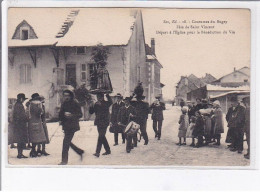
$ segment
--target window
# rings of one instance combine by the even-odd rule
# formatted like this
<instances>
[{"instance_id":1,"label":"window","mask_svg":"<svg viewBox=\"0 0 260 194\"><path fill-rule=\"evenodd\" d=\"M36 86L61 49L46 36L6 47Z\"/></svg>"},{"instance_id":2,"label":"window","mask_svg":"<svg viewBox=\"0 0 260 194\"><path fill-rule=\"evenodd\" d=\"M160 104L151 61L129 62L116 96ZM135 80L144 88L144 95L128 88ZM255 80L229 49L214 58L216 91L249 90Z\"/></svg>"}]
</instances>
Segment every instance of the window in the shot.
<instances>
[{"instance_id":1,"label":"window","mask_svg":"<svg viewBox=\"0 0 260 194\"><path fill-rule=\"evenodd\" d=\"M248 83L248 79L244 79L245 84L247 81Z\"/></svg>"},{"instance_id":2,"label":"window","mask_svg":"<svg viewBox=\"0 0 260 194\"><path fill-rule=\"evenodd\" d=\"M76 53L79 54L85 54L85 47L77 47L76 49Z\"/></svg>"},{"instance_id":3,"label":"window","mask_svg":"<svg viewBox=\"0 0 260 194\"><path fill-rule=\"evenodd\" d=\"M82 81L86 81L87 77L86 73L87 75L87 71L86 64L82 64L81 67L81 79Z\"/></svg>"},{"instance_id":4,"label":"window","mask_svg":"<svg viewBox=\"0 0 260 194\"><path fill-rule=\"evenodd\" d=\"M95 72L96 74L96 69L95 64L90 63L89 65L88 63L88 78L89 82L88 84L92 87L90 88L95 88L96 80L95 76L96 76Z\"/></svg>"},{"instance_id":5,"label":"window","mask_svg":"<svg viewBox=\"0 0 260 194\"><path fill-rule=\"evenodd\" d=\"M21 84L30 83L32 82L31 77L32 79L32 74L31 65L26 64L22 64L20 67L20 82Z\"/></svg>"},{"instance_id":6,"label":"window","mask_svg":"<svg viewBox=\"0 0 260 194\"><path fill-rule=\"evenodd\" d=\"M27 29L23 29L21 32L21 40L27 40L28 38L28 36L29 34Z\"/></svg>"}]
</instances>

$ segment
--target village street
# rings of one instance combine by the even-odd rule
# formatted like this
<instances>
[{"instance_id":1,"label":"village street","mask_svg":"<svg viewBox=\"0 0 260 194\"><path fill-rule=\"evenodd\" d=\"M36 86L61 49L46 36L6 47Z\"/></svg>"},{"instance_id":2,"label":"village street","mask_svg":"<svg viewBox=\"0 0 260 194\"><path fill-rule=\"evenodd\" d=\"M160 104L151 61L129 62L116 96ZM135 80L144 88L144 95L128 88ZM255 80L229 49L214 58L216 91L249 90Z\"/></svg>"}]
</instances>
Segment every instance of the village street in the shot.
<instances>
[{"instance_id":1,"label":"village street","mask_svg":"<svg viewBox=\"0 0 260 194\"><path fill-rule=\"evenodd\" d=\"M69 165L125 165L132 165L141 166L139 165L154 166L156 165L165 166L241 166L249 165L249 160L244 159L243 155L246 151L242 154L231 152L227 149L227 146L224 141L226 136L227 128L225 128L225 134L222 135L221 146L215 146L211 145L206 147L198 148L193 148L189 146L191 139L187 139L187 146L179 146L175 144L178 142L178 121L180 113L180 107L167 106L167 110L164 111L164 115L165 119L163 125L161 141L154 138L154 133L152 127L152 122L149 115L147 130L149 138L149 143L147 147L143 145L143 140L137 145L139 146L130 152L128 155L125 150L125 144L121 144L121 135L119 135L119 146L114 146L113 134L108 131L106 136L110 145L112 154L107 156L94 157L95 150L98 134L96 128L93 124L93 121L84 121L80 122L81 130L74 135L73 143L85 150L83 161L80 161L79 156L70 149L69 156ZM58 123L48 123L49 137L52 137L49 145L48 143L46 151L51 155L34 158L22 159L17 159L17 149L9 149L9 164L14 165L57 165L61 160L61 155L63 134L60 126L58 129ZM29 150L25 150L24 155L29 156ZM101 155L104 151L104 148L102 148ZM244 147L247 149L246 142Z\"/></svg>"}]
</instances>

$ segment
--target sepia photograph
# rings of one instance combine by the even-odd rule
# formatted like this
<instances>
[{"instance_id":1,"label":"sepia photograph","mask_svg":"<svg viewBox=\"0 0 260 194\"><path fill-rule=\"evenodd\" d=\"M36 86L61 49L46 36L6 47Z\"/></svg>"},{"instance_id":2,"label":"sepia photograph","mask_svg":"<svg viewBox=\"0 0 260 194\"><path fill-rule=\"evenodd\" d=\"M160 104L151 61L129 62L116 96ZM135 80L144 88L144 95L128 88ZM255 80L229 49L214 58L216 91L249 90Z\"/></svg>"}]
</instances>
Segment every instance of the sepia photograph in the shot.
<instances>
[{"instance_id":1,"label":"sepia photograph","mask_svg":"<svg viewBox=\"0 0 260 194\"><path fill-rule=\"evenodd\" d=\"M256 145L250 145L251 21L251 10L242 8L216 9L141 8L97 8L75 7L10 7L7 12L8 76L7 74L8 120L4 135L6 139L7 167L33 167L66 165L66 166L100 167L104 166L129 168L134 167L235 167L250 168L252 161L250 149Z\"/></svg>"}]
</instances>

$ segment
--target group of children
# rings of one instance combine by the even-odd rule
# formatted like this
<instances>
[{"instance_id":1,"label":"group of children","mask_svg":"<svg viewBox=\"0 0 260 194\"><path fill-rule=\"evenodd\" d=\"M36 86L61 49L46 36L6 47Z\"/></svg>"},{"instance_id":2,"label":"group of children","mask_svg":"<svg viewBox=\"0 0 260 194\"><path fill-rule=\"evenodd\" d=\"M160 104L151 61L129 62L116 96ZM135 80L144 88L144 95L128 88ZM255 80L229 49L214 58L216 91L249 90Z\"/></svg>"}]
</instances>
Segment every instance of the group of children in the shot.
<instances>
[{"instance_id":1,"label":"group of children","mask_svg":"<svg viewBox=\"0 0 260 194\"><path fill-rule=\"evenodd\" d=\"M208 106L201 109L196 110L193 115L188 115L188 107L182 107L181 109L182 113L179 120L179 133L178 131L179 142L176 144L180 146L182 145L186 145L186 138L191 138L192 142L190 146L198 148L211 142L215 142L216 139L218 141L214 144L216 145L220 145L220 133L222 133L222 129L219 133L218 130L219 126L216 127L215 123L219 122L215 120L221 119L222 116L222 112L220 108L220 104L219 101L217 101L208 104ZM197 143L195 143L195 139L197 139ZM219 127L223 129L223 126ZM220 112L221 114L217 114Z\"/></svg>"}]
</instances>

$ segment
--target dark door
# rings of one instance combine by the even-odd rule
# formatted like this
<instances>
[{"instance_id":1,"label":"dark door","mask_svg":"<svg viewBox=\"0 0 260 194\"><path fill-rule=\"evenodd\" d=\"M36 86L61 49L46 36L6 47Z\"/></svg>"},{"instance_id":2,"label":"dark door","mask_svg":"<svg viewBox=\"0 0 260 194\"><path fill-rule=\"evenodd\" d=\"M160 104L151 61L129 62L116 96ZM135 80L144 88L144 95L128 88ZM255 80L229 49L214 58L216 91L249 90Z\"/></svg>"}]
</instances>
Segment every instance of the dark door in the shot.
<instances>
[{"instance_id":1,"label":"dark door","mask_svg":"<svg viewBox=\"0 0 260 194\"><path fill-rule=\"evenodd\" d=\"M77 85L76 80L76 65L74 64L67 64L66 67L66 85L70 85L74 87L75 89Z\"/></svg>"}]
</instances>

